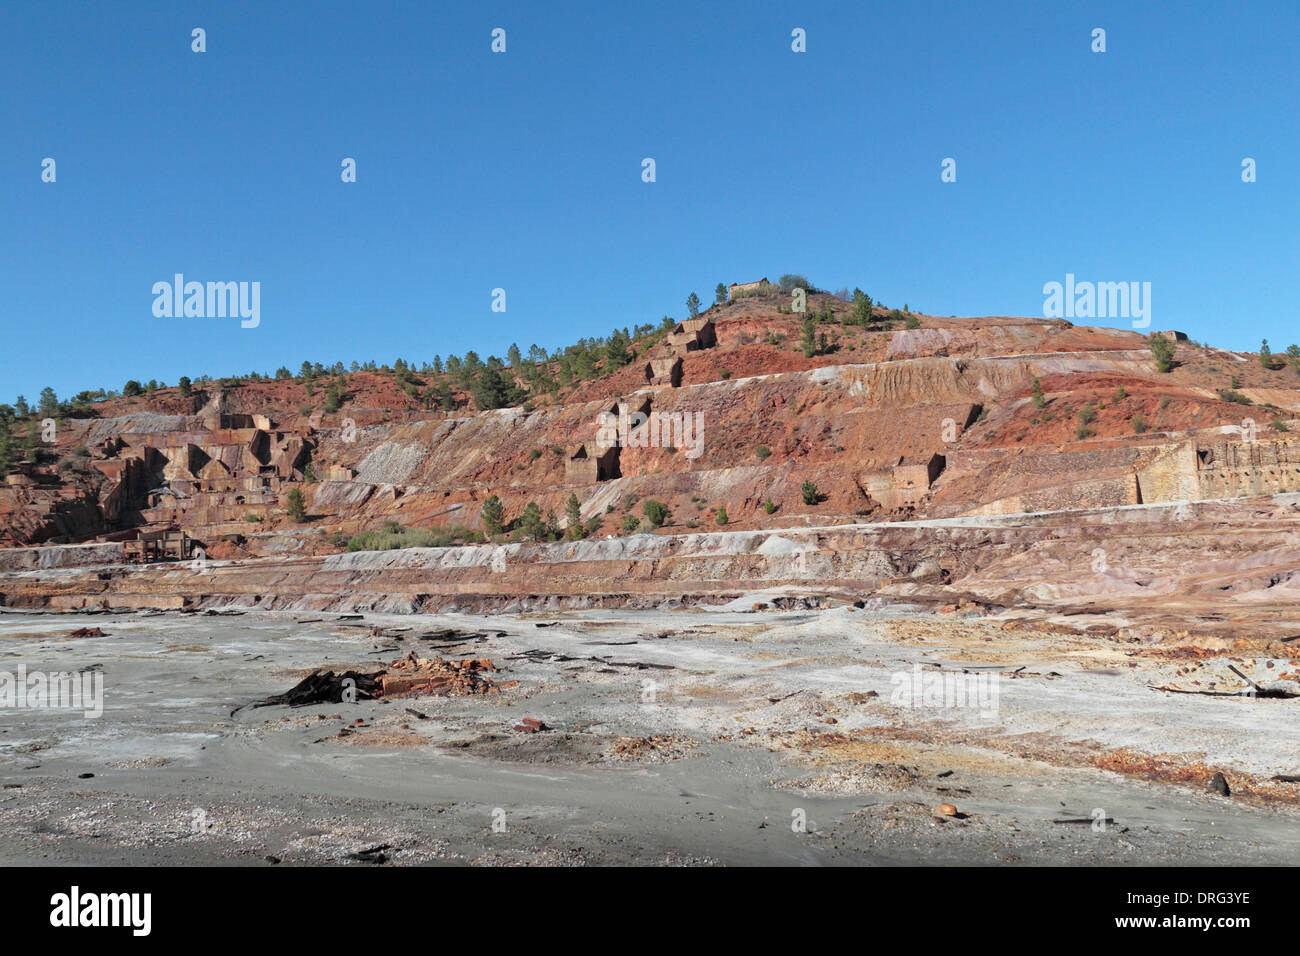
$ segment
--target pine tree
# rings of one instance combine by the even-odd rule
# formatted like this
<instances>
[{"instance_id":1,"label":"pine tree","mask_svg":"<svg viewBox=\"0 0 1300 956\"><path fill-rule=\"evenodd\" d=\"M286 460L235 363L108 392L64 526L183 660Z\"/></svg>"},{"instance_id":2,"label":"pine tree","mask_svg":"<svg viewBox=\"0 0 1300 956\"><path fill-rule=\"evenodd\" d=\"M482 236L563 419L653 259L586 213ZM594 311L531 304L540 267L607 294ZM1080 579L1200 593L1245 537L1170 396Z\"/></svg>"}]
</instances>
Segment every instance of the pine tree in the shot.
<instances>
[{"instance_id":1,"label":"pine tree","mask_svg":"<svg viewBox=\"0 0 1300 956\"><path fill-rule=\"evenodd\" d=\"M305 504L301 490L295 486L289 492L286 501L286 513L291 520L297 523L305 522L306 516Z\"/></svg>"},{"instance_id":2,"label":"pine tree","mask_svg":"<svg viewBox=\"0 0 1300 956\"><path fill-rule=\"evenodd\" d=\"M581 538L585 536L585 531L581 519L581 507L580 502L575 493L571 493L566 503L566 515L569 537L574 538Z\"/></svg>"},{"instance_id":3,"label":"pine tree","mask_svg":"<svg viewBox=\"0 0 1300 956\"><path fill-rule=\"evenodd\" d=\"M715 289L715 304L721 305L726 303L728 298L728 291L724 284L718 283Z\"/></svg>"},{"instance_id":4,"label":"pine tree","mask_svg":"<svg viewBox=\"0 0 1300 956\"><path fill-rule=\"evenodd\" d=\"M816 342L815 321L812 315L805 315L802 324L802 333L801 344L804 356L811 358L816 352Z\"/></svg>"},{"instance_id":5,"label":"pine tree","mask_svg":"<svg viewBox=\"0 0 1300 956\"><path fill-rule=\"evenodd\" d=\"M631 340L626 330L615 329L611 332L604 349L606 359L612 369L620 368L628 364L634 356L630 349Z\"/></svg>"},{"instance_id":6,"label":"pine tree","mask_svg":"<svg viewBox=\"0 0 1300 956\"><path fill-rule=\"evenodd\" d=\"M471 388L471 393L480 410L497 409L518 403L522 399L519 391L508 375L501 372L491 366L481 366Z\"/></svg>"},{"instance_id":7,"label":"pine tree","mask_svg":"<svg viewBox=\"0 0 1300 956\"><path fill-rule=\"evenodd\" d=\"M534 541L544 540L546 536L546 525L542 517L539 505L534 501L529 501L520 520L520 526L527 537Z\"/></svg>"},{"instance_id":8,"label":"pine tree","mask_svg":"<svg viewBox=\"0 0 1300 956\"><path fill-rule=\"evenodd\" d=\"M495 536L501 534L504 528L504 508L498 496L494 494L484 502L481 511L481 517L485 531L490 536Z\"/></svg>"},{"instance_id":9,"label":"pine tree","mask_svg":"<svg viewBox=\"0 0 1300 956\"><path fill-rule=\"evenodd\" d=\"M853 293L853 308L851 314L851 323L863 327L869 326L873 317L873 303L871 297L856 287Z\"/></svg>"},{"instance_id":10,"label":"pine tree","mask_svg":"<svg viewBox=\"0 0 1300 956\"><path fill-rule=\"evenodd\" d=\"M14 462L14 455L10 423L7 418L0 418L0 477L8 473Z\"/></svg>"}]
</instances>

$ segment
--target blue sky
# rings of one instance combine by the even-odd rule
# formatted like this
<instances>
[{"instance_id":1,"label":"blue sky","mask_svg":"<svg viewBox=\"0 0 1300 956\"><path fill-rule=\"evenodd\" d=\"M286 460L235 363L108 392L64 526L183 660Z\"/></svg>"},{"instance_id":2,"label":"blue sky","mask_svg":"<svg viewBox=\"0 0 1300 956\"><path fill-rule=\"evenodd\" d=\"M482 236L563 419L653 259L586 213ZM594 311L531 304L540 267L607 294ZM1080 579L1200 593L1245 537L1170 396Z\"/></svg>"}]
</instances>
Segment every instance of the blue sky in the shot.
<instances>
[{"instance_id":1,"label":"blue sky","mask_svg":"<svg viewBox=\"0 0 1300 956\"><path fill-rule=\"evenodd\" d=\"M424 359L467 351L503 355L510 344L551 346L684 312L689 291L710 302L714 285L799 271L823 288L859 285L885 304L944 315L1042 314L1046 281L1151 281L1153 328L1178 328L1205 342L1242 349L1300 341L1296 212L1300 208L1299 3L1244 3L608 3L120 3L6 4L0 11L0 206L4 344L0 401L147 380L264 371L308 361ZM196 281L260 281L261 325L250 330L231 319L155 318L151 286L179 272ZM340 182L342 158L356 158L357 183ZM943 158L957 159L957 183L939 181ZM507 53L490 52L492 28L506 29ZM1256 159L1258 182L1241 182L1242 158ZM191 52L192 28L206 29L207 53ZM793 28L807 30L807 53L791 52ZM656 159L657 182L641 182L642 158ZM1107 52L1090 51L1093 28L1106 29ZM495 287L507 289L507 312L490 311ZM56 159L57 182L41 182L43 158Z\"/></svg>"}]
</instances>

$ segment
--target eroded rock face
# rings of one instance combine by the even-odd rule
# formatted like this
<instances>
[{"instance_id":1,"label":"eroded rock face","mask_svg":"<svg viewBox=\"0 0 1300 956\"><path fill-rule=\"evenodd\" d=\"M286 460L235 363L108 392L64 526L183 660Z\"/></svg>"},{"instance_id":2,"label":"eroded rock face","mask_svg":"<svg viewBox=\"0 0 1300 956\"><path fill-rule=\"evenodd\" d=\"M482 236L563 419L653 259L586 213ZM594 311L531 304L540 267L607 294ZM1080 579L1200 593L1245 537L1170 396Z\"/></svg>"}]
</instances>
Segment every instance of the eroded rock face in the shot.
<instances>
[{"instance_id":1,"label":"eroded rock face","mask_svg":"<svg viewBox=\"0 0 1300 956\"><path fill-rule=\"evenodd\" d=\"M780 312L784 298L753 296L706 311L709 345L675 352L684 361L681 386L646 387L642 368L660 341L625 367L522 407L474 413L460 392L455 411L426 410L392 374L354 372L343 408L326 414L301 382L263 381L181 397L166 388L148 400L103 402L97 418L66 422L41 459L0 485L0 545L102 542L103 550L22 549L0 555L5 601L26 606L177 606L240 601L265 606L422 608L428 607L714 600L770 584L808 587L850 597L864 591L956 603L966 596L1000 603L1119 602L1200 593L1195 579L1243 581L1242 553L1282 575L1267 590L1286 589L1281 535L1292 534L1286 496L1300 490L1300 447L1287 423L1300 405L1289 371L1269 372L1240 355L1180 343L1175 371L1157 373L1142 334L1025 318L950 319L919 315L920 328L868 329L823 322L831 347L808 358L797 347L801 317ZM410 528L481 527L481 504L495 493L514 523L530 501L562 517L570 494L578 496L587 542L339 555L346 537L393 521ZM112 538L174 523L201 545L208 564L82 575L75 568L119 561ZM655 535L626 536L625 521L652 531L643 507L651 498L666 505L672 517ZM616 455L597 447L601 426L625 420L630 410L648 417L617 437ZM808 307L842 317L851 307L817 292ZM575 468L571 456L590 446L605 467ZM309 520L287 517L289 495L301 494ZM1225 368L1238 380L1233 401L1221 395ZM1261 509L1285 532L1259 526L1249 518ZM34 582L23 573L56 570L58 579ZM1238 552L1224 553L1227 527Z\"/></svg>"},{"instance_id":2,"label":"eroded rock face","mask_svg":"<svg viewBox=\"0 0 1300 956\"><path fill-rule=\"evenodd\" d=\"M769 591L816 606L872 598L978 612L991 608L1033 608L1054 613L1118 613L1132 626L1142 623L1207 637L1272 641L1290 636L1286 616L1300 595L1300 495L1272 502L1240 501L945 521L678 535L647 535L547 544L412 549L302 557L146 567L79 568L67 565L59 573L12 570L0 574L0 591L9 607L49 609L254 606L269 609L391 612L603 607L734 602L749 593Z\"/></svg>"}]
</instances>

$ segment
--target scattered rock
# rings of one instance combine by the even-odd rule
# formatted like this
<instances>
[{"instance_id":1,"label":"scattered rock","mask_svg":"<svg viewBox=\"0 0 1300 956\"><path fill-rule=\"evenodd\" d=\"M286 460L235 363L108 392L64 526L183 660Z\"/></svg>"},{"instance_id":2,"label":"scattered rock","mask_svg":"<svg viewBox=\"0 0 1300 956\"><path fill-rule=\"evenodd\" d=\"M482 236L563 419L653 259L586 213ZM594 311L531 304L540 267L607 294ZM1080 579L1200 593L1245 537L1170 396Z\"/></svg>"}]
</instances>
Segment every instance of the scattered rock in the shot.
<instances>
[{"instance_id":1,"label":"scattered rock","mask_svg":"<svg viewBox=\"0 0 1300 956\"><path fill-rule=\"evenodd\" d=\"M1221 772L1216 772L1209 782L1207 789L1226 797L1231 795L1230 788L1223 773Z\"/></svg>"},{"instance_id":2,"label":"scattered rock","mask_svg":"<svg viewBox=\"0 0 1300 956\"><path fill-rule=\"evenodd\" d=\"M354 860L360 862L374 864L378 865L387 862L389 858L383 851L391 848L391 844L381 844L348 854L348 859Z\"/></svg>"}]
</instances>

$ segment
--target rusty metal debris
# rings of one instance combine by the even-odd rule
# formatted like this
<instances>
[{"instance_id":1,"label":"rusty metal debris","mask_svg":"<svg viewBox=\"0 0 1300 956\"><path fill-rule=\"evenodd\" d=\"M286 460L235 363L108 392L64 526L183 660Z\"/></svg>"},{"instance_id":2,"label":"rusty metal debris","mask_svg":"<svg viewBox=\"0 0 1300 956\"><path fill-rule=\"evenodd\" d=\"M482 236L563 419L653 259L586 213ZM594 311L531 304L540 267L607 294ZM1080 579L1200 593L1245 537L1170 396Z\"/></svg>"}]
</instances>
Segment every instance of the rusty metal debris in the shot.
<instances>
[{"instance_id":1,"label":"rusty metal debris","mask_svg":"<svg viewBox=\"0 0 1300 956\"><path fill-rule=\"evenodd\" d=\"M1245 690L1227 691L1192 690L1163 685L1149 685L1153 690L1174 693L1218 697L1272 699L1292 699L1300 697L1300 693L1279 689L1262 688Z\"/></svg>"},{"instance_id":2,"label":"rusty metal debris","mask_svg":"<svg viewBox=\"0 0 1300 956\"><path fill-rule=\"evenodd\" d=\"M542 649L531 649L507 658L509 660L526 660L535 663L593 662L608 667L621 667L640 670L644 669L675 670L674 665L647 662L627 661L617 661L597 656L577 657Z\"/></svg>"},{"instance_id":3,"label":"rusty metal debris","mask_svg":"<svg viewBox=\"0 0 1300 956\"><path fill-rule=\"evenodd\" d=\"M483 674L496 669L490 659L467 659L459 661L447 661L440 657L433 659L417 658L413 652L393 663L388 670L379 674L380 696L393 696L490 694L498 692L498 686Z\"/></svg>"},{"instance_id":4,"label":"rusty metal debris","mask_svg":"<svg viewBox=\"0 0 1300 956\"><path fill-rule=\"evenodd\" d=\"M315 671L286 692L238 707L231 712L232 716L240 710L247 708L252 709L268 706L283 705L297 707L321 703L344 703L345 694L355 693L355 699L373 699L378 696L380 688L378 678L385 672L364 673L350 670L337 674L332 671Z\"/></svg>"},{"instance_id":5,"label":"rusty metal debris","mask_svg":"<svg viewBox=\"0 0 1300 956\"><path fill-rule=\"evenodd\" d=\"M388 856L382 851L392 849L392 844L381 844L347 854L349 859L359 862L374 864L382 864L388 861Z\"/></svg>"},{"instance_id":6,"label":"rusty metal debris","mask_svg":"<svg viewBox=\"0 0 1300 956\"><path fill-rule=\"evenodd\" d=\"M1112 825L1116 823L1115 818L1109 817L1105 817L1098 819L1091 817L1078 817L1076 818L1058 818L1051 821L1054 824L1079 824L1077 825L1092 824L1095 822L1101 822L1107 825Z\"/></svg>"},{"instance_id":7,"label":"rusty metal debris","mask_svg":"<svg viewBox=\"0 0 1300 956\"><path fill-rule=\"evenodd\" d=\"M324 703L337 703L393 697L493 694L501 688L515 686L514 681L499 685L484 675L496 668L490 659L446 660L440 657L432 659L420 658L412 653L381 670L372 672L347 671L339 673L315 671L286 692L236 708L231 715L242 709L279 705L294 707Z\"/></svg>"}]
</instances>

